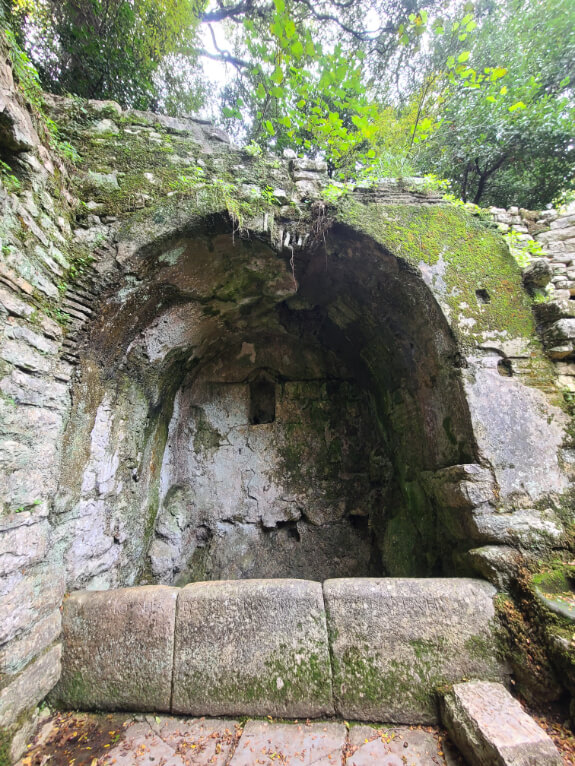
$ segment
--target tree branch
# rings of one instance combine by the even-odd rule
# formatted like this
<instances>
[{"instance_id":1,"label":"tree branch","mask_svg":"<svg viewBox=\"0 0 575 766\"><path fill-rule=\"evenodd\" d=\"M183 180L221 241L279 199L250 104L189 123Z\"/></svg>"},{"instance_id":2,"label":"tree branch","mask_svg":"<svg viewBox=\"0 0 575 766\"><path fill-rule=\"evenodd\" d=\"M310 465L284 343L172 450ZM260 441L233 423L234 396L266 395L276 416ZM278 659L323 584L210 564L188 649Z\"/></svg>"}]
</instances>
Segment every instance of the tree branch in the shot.
<instances>
[{"instance_id":1,"label":"tree branch","mask_svg":"<svg viewBox=\"0 0 575 766\"><path fill-rule=\"evenodd\" d=\"M384 32L389 33L396 30L391 26L381 27L377 30L370 32L355 29L342 22L339 18L327 13L318 13L315 9L313 3L309 0L297 0L297 2L305 6L316 20L321 21L331 21L337 25L348 34L357 40L364 42L375 40L378 36Z\"/></svg>"},{"instance_id":2,"label":"tree branch","mask_svg":"<svg viewBox=\"0 0 575 766\"><path fill-rule=\"evenodd\" d=\"M239 70L243 70L251 67L250 63L226 53L221 54L208 51L204 49L200 49L197 53L201 57L220 62L231 64Z\"/></svg>"},{"instance_id":3,"label":"tree branch","mask_svg":"<svg viewBox=\"0 0 575 766\"><path fill-rule=\"evenodd\" d=\"M218 22L227 19L231 19L245 15L248 11L252 10L253 0L241 0L243 1L234 6L228 7L227 8L220 4L217 10L207 11L200 16L200 22L205 23Z\"/></svg>"},{"instance_id":4,"label":"tree branch","mask_svg":"<svg viewBox=\"0 0 575 766\"><path fill-rule=\"evenodd\" d=\"M214 60L232 64L234 66L239 70L251 68L252 65L247 61L235 56L228 51L220 48L217 42L214 30L211 24L208 24L208 28L212 39L212 43L217 53L213 53L204 49L203 49L198 52L200 56Z\"/></svg>"}]
</instances>

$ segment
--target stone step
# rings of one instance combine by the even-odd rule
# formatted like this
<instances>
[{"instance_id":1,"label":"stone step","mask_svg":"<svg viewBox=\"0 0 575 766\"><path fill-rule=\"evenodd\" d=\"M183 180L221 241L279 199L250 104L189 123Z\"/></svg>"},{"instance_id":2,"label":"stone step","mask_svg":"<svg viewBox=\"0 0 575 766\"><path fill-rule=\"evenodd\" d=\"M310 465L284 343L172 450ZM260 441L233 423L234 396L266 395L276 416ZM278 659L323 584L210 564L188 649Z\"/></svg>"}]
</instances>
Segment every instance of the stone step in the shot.
<instances>
[{"instance_id":1,"label":"stone step","mask_svg":"<svg viewBox=\"0 0 575 766\"><path fill-rule=\"evenodd\" d=\"M468 761L471 766L561 766L563 761L552 740L523 709L520 704L501 684L472 681L456 684L444 697L442 703L442 719L451 737Z\"/></svg>"},{"instance_id":2,"label":"stone step","mask_svg":"<svg viewBox=\"0 0 575 766\"><path fill-rule=\"evenodd\" d=\"M237 716L271 715L288 718L315 718L337 714L348 719L415 724L432 723L439 719L437 688L467 678L501 680L507 672L497 656L493 625L495 588L483 581L462 578L434 579L349 578L320 583L293 579L198 582L181 589L164 586L146 586L98 592L80 591L71 594L63 603L63 647L62 678L52 697L59 706L70 709L171 711L186 715Z\"/></svg>"}]
</instances>

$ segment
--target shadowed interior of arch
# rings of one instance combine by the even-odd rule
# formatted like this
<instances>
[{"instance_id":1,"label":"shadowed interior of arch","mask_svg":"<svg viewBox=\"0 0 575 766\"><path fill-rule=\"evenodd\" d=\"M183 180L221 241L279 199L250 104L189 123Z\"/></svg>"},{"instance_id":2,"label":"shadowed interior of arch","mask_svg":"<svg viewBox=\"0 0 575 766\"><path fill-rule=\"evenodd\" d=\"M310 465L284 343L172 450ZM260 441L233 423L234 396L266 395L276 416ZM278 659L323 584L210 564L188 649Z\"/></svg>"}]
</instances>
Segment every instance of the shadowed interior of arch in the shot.
<instances>
[{"instance_id":1,"label":"shadowed interior of arch","mask_svg":"<svg viewBox=\"0 0 575 766\"><path fill-rule=\"evenodd\" d=\"M131 478L116 493L112 515L116 516L115 550L99 571L78 571L78 585L117 585L152 582L184 584L195 580L267 577L299 577L316 580L345 576L457 574L457 555L466 545L450 533L445 507L440 509L426 488L429 476L445 467L474 462L475 447L460 376L458 346L439 307L418 272L370 240L342 226L333 227L319 246L298 252L294 262L296 285L288 258L260 240L232 236L224 221L214 220L147 250L126 280L108 295L93 326L82 362L83 385L94 390L97 418L106 419L106 438L129 455ZM67 433L67 445L76 445L88 429L88 416L76 411ZM67 453L61 493L70 495L75 479L71 448ZM69 523L65 512L58 523Z\"/></svg>"}]
</instances>

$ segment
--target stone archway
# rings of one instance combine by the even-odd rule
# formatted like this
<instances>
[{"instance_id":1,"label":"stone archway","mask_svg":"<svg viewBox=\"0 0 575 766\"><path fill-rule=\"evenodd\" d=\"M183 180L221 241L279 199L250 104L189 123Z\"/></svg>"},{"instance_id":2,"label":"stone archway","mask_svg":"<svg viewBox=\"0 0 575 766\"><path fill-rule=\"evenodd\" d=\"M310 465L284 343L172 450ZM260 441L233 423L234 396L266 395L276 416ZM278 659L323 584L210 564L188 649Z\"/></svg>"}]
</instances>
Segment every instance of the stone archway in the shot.
<instances>
[{"instance_id":1,"label":"stone archway","mask_svg":"<svg viewBox=\"0 0 575 766\"><path fill-rule=\"evenodd\" d=\"M371 240L342 225L333 226L318 246L298 251L291 262L258 238L238 238L223 219L215 217L136 254L122 284L105 296L82 356L77 402L68 429L58 505L58 531L72 587L106 587L146 582L183 583L194 580L257 577L300 577L319 580L340 576L456 574L453 553L457 547L425 491L425 476L446 467L474 462L475 446L460 374L460 354L446 319L418 272Z\"/></svg>"}]
</instances>

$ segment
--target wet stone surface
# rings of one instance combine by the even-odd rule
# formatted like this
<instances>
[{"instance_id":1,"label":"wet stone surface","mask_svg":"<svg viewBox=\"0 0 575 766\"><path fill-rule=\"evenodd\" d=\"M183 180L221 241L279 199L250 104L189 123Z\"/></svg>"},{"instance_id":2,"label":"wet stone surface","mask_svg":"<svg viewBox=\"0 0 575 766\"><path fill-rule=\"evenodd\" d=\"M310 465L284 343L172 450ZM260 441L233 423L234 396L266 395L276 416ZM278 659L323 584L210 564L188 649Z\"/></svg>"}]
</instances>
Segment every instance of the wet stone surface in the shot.
<instances>
[{"instance_id":1,"label":"wet stone surface","mask_svg":"<svg viewBox=\"0 0 575 766\"><path fill-rule=\"evenodd\" d=\"M127 716L116 714L92 714L60 713L48 718L18 766L132 766L243 766L281 764L293 764L299 766L362 766L367 763L382 766L463 766L463 761L449 751L443 730L431 727L380 727L347 725L343 722L302 722L279 723L263 720L236 721L224 719L182 718L148 715Z\"/></svg>"}]
</instances>

